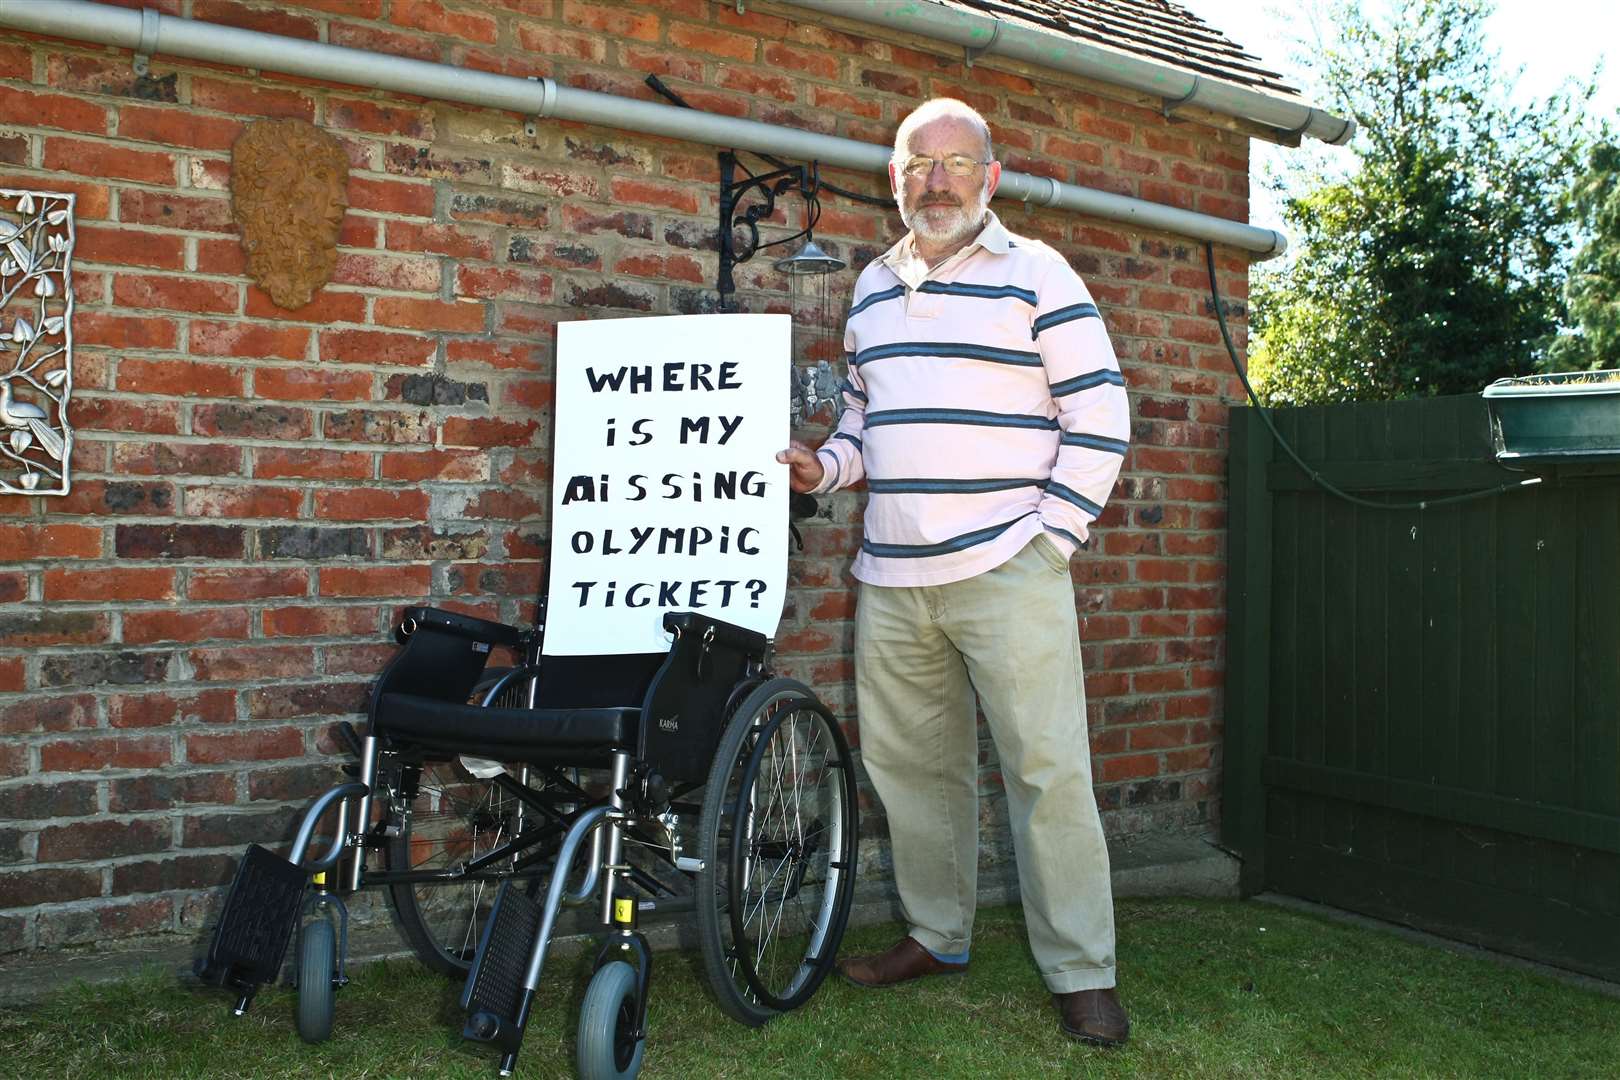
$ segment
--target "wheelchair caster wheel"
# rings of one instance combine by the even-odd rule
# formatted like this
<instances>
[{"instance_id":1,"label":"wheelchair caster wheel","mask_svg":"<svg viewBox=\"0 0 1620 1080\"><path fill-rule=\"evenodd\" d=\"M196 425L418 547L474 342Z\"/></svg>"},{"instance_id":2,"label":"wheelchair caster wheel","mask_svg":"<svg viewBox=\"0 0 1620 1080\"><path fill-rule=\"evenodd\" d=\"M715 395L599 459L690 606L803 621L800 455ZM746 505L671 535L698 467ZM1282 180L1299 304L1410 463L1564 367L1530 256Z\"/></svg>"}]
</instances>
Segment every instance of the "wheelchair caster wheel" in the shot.
<instances>
[{"instance_id":1,"label":"wheelchair caster wheel","mask_svg":"<svg viewBox=\"0 0 1620 1080\"><path fill-rule=\"evenodd\" d=\"M297 975L296 1025L299 1036L307 1043L318 1043L328 1039L333 1029L335 1009L334 992L334 977L336 954L335 932L331 923L322 917L308 924L302 932Z\"/></svg>"},{"instance_id":2,"label":"wheelchair caster wheel","mask_svg":"<svg viewBox=\"0 0 1620 1080\"><path fill-rule=\"evenodd\" d=\"M577 1035L577 1054L578 1074L582 1080L628 1080L639 1073L645 1047L644 1039L636 1032L637 1002L635 994L637 982L635 969L620 960L603 965L596 973L588 986L580 1016Z\"/></svg>"}]
</instances>

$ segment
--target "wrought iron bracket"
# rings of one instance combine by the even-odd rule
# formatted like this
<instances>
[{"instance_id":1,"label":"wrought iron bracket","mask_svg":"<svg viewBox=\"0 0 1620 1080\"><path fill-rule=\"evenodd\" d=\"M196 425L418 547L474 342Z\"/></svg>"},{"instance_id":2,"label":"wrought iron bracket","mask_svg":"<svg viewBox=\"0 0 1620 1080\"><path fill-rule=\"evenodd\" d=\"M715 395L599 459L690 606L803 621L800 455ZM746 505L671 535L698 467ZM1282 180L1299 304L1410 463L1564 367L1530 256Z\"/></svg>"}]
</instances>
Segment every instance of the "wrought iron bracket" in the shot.
<instances>
[{"instance_id":1,"label":"wrought iron bracket","mask_svg":"<svg viewBox=\"0 0 1620 1080\"><path fill-rule=\"evenodd\" d=\"M732 272L734 267L748 261L761 249L785 242L794 236L767 242L761 242L758 223L775 213L777 198L795 189L810 198L816 188L811 171L801 164L737 180L738 161L731 151L723 151L718 155L720 168L718 253L719 259L717 290L722 298L736 291ZM755 200L739 213L739 207L751 194Z\"/></svg>"}]
</instances>

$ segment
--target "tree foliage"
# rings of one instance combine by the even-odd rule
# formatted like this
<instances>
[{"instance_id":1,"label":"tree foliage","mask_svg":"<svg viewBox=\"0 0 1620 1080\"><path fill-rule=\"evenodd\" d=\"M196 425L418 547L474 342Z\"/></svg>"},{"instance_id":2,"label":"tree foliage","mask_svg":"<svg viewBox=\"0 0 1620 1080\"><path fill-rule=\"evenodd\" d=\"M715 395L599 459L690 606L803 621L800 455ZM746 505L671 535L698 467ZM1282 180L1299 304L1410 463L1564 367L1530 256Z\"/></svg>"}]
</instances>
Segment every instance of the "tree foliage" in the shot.
<instances>
[{"instance_id":1,"label":"tree foliage","mask_svg":"<svg viewBox=\"0 0 1620 1080\"><path fill-rule=\"evenodd\" d=\"M1585 140L1583 112L1591 91L1559 94L1526 107L1511 106L1503 96L1498 59L1482 39L1487 0L1393 0L1385 17L1365 14L1356 0L1334 0L1328 21L1341 34L1338 44L1318 51L1313 63L1333 109L1356 120L1356 169L1338 177L1319 167L1285 204L1284 216L1297 240L1295 256L1281 269L1259 268L1254 281L1252 367L1261 395L1276 405L1473 392L1497 377L1530 371L1544 354L1564 315L1561 288L1573 214L1563 195L1577 170Z\"/></svg>"},{"instance_id":2,"label":"tree foliage","mask_svg":"<svg viewBox=\"0 0 1620 1080\"><path fill-rule=\"evenodd\" d=\"M1588 167L1571 190L1570 203L1587 240L1574 257L1565 288L1565 297L1574 331L1559 337L1550 350L1548 366L1555 370L1591 370L1620 367L1620 143L1604 142L1593 147Z\"/></svg>"}]
</instances>

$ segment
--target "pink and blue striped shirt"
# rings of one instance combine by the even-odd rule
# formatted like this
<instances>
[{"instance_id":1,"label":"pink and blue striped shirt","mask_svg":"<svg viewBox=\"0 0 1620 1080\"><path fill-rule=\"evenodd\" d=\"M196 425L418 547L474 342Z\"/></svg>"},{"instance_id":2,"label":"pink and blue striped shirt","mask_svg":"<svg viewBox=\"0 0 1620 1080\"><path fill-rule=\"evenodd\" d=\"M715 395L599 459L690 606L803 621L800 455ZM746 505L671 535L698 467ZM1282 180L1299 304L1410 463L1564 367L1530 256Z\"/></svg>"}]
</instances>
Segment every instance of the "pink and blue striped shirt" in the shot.
<instances>
[{"instance_id":1,"label":"pink and blue striped shirt","mask_svg":"<svg viewBox=\"0 0 1620 1080\"><path fill-rule=\"evenodd\" d=\"M850 372L843 391L846 407L834 434L817 452L826 472L816 492L831 492L865 479L869 493L863 542L852 569L857 580L879 586L926 586L965 580L1002 564L1043 531L1066 557L1085 541L1119 473L1130 434L1124 380L1096 306L1078 275L1050 246L1009 233L991 213L983 230L965 249L931 269L917 256L909 235L867 267L857 282L844 337Z\"/></svg>"}]
</instances>

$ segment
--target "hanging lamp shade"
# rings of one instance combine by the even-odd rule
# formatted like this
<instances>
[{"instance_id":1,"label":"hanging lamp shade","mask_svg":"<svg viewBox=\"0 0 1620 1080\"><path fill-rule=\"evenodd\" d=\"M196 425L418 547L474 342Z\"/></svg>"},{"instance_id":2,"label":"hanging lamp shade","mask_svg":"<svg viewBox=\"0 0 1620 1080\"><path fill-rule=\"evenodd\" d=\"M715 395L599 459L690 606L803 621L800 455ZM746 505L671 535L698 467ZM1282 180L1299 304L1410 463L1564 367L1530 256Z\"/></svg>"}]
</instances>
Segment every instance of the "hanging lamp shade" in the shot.
<instances>
[{"instance_id":1,"label":"hanging lamp shade","mask_svg":"<svg viewBox=\"0 0 1620 1080\"><path fill-rule=\"evenodd\" d=\"M831 274L845 269L848 264L842 260L828 254L819 247L812 238L807 238L802 247L793 254L774 261L775 269L787 275L806 276Z\"/></svg>"}]
</instances>

